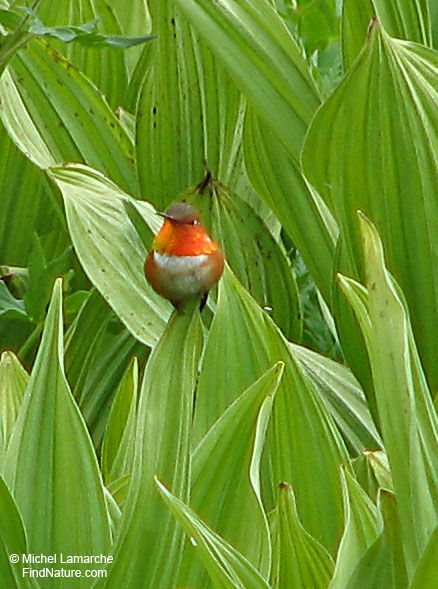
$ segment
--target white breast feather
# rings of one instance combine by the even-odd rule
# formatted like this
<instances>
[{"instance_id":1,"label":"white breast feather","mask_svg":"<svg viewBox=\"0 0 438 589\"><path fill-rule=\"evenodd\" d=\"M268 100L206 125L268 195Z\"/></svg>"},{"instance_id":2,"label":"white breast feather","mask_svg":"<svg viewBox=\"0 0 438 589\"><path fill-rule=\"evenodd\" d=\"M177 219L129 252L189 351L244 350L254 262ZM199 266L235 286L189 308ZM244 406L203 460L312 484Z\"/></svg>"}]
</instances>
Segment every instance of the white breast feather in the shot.
<instances>
[{"instance_id":1,"label":"white breast feather","mask_svg":"<svg viewBox=\"0 0 438 589\"><path fill-rule=\"evenodd\" d=\"M209 283L209 279L211 274L211 268L208 263L209 255L203 254L192 256L177 256L158 253L154 251L154 260L157 265L162 270L161 277L162 281L161 288L176 298L188 298L199 295L205 290L204 285Z\"/></svg>"}]
</instances>

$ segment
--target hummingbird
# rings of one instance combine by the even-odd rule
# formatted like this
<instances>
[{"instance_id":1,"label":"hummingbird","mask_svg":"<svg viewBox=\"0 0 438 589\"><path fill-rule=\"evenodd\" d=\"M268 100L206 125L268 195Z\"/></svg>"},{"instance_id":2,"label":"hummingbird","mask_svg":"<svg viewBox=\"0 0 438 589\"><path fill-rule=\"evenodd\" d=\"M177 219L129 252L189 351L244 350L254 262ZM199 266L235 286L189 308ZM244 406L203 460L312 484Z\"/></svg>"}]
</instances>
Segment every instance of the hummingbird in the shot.
<instances>
[{"instance_id":1,"label":"hummingbird","mask_svg":"<svg viewBox=\"0 0 438 589\"><path fill-rule=\"evenodd\" d=\"M156 292L171 302L178 312L183 313L187 303L194 298L200 298L200 310L204 307L207 299L209 290L217 283L223 273L224 265L224 256L220 248L208 234L201 221L200 216L196 208L189 204L182 202L170 206L165 212L158 212L164 219L163 225L153 240L152 247L147 256L144 269L147 280Z\"/></svg>"}]
</instances>

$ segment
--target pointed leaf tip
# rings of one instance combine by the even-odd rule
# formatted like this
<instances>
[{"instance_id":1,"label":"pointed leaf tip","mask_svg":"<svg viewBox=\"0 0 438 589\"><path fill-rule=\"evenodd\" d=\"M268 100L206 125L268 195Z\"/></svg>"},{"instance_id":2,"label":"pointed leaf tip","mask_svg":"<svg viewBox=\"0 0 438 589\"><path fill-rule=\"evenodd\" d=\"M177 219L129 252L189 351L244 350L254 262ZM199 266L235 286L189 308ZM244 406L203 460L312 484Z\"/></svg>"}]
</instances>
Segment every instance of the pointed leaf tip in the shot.
<instances>
[{"instance_id":1,"label":"pointed leaf tip","mask_svg":"<svg viewBox=\"0 0 438 589\"><path fill-rule=\"evenodd\" d=\"M368 38L375 29L379 24L380 26L380 21L377 15L373 15L369 24L367 32Z\"/></svg>"}]
</instances>

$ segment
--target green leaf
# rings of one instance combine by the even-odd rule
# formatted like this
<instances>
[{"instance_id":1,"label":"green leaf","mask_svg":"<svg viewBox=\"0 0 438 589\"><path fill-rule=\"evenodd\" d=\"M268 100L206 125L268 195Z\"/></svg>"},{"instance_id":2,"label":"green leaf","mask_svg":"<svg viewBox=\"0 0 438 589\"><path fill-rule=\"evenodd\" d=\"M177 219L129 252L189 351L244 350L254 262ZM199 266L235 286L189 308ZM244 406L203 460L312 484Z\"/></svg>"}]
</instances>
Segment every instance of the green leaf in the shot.
<instances>
[{"instance_id":1,"label":"green leaf","mask_svg":"<svg viewBox=\"0 0 438 589\"><path fill-rule=\"evenodd\" d=\"M436 585L437 572L438 543L438 529L437 527L431 536L424 552L420 559L413 578L409 586L409 589L434 589L434 585Z\"/></svg>"},{"instance_id":2,"label":"green leaf","mask_svg":"<svg viewBox=\"0 0 438 589\"><path fill-rule=\"evenodd\" d=\"M0 475L0 583L5 587L17 588L26 587L38 587L36 582L23 575L23 569L21 561L21 556L28 553L26 537L22 519L18 510L15 502L3 478ZM20 559L18 563L14 565L11 563L10 554L18 555Z\"/></svg>"},{"instance_id":3,"label":"green leaf","mask_svg":"<svg viewBox=\"0 0 438 589\"><path fill-rule=\"evenodd\" d=\"M60 208L55 205L50 194L50 188L43 175L19 150L14 144L0 122L0 152L2 156L0 162L0 188L2 205L0 209L0 264L11 266L23 266L27 264L29 253L32 247L34 233L41 235L56 227L60 239L67 243L68 234L62 226L62 214Z\"/></svg>"},{"instance_id":4,"label":"green leaf","mask_svg":"<svg viewBox=\"0 0 438 589\"><path fill-rule=\"evenodd\" d=\"M5 455L6 449L22 403L27 384L29 379L28 375L13 352L6 351L2 353L0 360L0 455L3 459Z\"/></svg>"},{"instance_id":5,"label":"green leaf","mask_svg":"<svg viewBox=\"0 0 438 589\"><path fill-rule=\"evenodd\" d=\"M364 249L364 258L367 290L350 279L340 278L342 288L348 297L361 324L367 345L375 385L377 406L383 441L387 452L397 500L400 520L405 540L406 561L408 572L412 572L437 522L435 506L437 498L438 428L437 419L410 327L406 304L399 289L386 269L382 243L375 227L361 214L360 223Z\"/></svg>"},{"instance_id":6,"label":"green leaf","mask_svg":"<svg viewBox=\"0 0 438 589\"><path fill-rule=\"evenodd\" d=\"M338 36L339 22L336 5L336 0L319 0L317 3L312 0L297 0L288 12L284 12L284 17L292 22L296 29L296 31L304 45L308 55L312 55L315 51L320 50L333 43L337 40Z\"/></svg>"},{"instance_id":7,"label":"green leaf","mask_svg":"<svg viewBox=\"0 0 438 589\"><path fill-rule=\"evenodd\" d=\"M383 443L373 421L362 390L349 368L318 353L296 344L291 344L294 355L301 366L314 382L322 400L348 442L358 453L367 448L373 448L382 447Z\"/></svg>"},{"instance_id":8,"label":"green leaf","mask_svg":"<svg viewBox=\"0 0 438 589\"><path fill-rule=\"evenodd\" d=\"M342 8L342 33L341 38L344 70L348 71L359 54L365 43L368 28L370 25L372 18L377 12L372 0L344 0Z\"/></svg>"},{"instance_id":9,"label":"green leaf","mask_svg":"<svg viewBox=\"0 0 438 589\"><path fill-rule=\"evenodd\" d=\"M431 26L429 16L429 4L428 0L373 0L378 16L389 33L394 37L414 41L427 46L432 46L432 39Z\"/></svg>"},{"instance_id":10,"label":"green leaf","mask_svg":"<svg viewBox=\"0 0 438 589\"><path fill-rule=\"evenodd\" d=\"M122 103L127 111L132 112L137 112L137 107L140 91L149 72L152 65L154 44L147 43L142 49L142 51L137 61L134 68L128 84L125 90L124 99ZM129 58L136 50L132 50L127 56ZM134 129L133 142L135 142L135 127ZM134 127L136 126L136 119L134 122Z\"/></svg>"},{"instance_id":11,"label":"green leaf","mask_svg":"<svg viewBox=\"0 0 438 589\"><path fill-rule=\"evenodd\" d=\"M348 70L364 45L367 31L373 17L377 16L392 37L414 41L427 46L432 46L432 35L429 14L428 0L344 0L343 4L342 25L342 42L344 65L344 69Z\"/></svg>"},{"instance_id":12,"label":"green leaf","mask_svg":"<svg viewBox=\"0 0 438 589\"><path fill-rule=\"evenodd\" d=\"M125 372L131 359L135 354L141 361L147 355L147 348L135 340L119 321L100 295L94 289L89 295L68 331L65 340L65 354L66 372L74 394L84 415L96 446L100 448L107 424L107 420L114 394Z\"/></svg>"},{"instance_id":13,"label":"green leaf","mask_svg":"<svg viewBox=\"0 0 438 589\"><path fill-rule=\"evenodd\" d=\"M375 223L387 248L388 265L406 296L411 313L413 328L428 379L433 391L438 387L438 365L436 361L436 346L438 314L434 293L438 287L438 275L436 271L434 235L438 232L438 209L436 195L438 171L434 148L438 126L436 84L437 53L420 45L390 38L377 21L369 35L366 47L344 80L319 110L312 122L303 151L304 171L332 211L341 230L345 247L341 257L341 271L359 280L364 274L360 262L360 241L355 212L360 209ZM348 354L357 340L350 325L344 325L341 343L353 369L353 353Z\"/></svg>"},{"instance_id":14,"label":"green leaf","mask_svg":"<svg viewBox=\"0 0 438 589\"><path fill-rule=\"evenodd\" d=\"M0 24L7 28L13 30L17 28L20 24L23 19L23 17L15 11L6 9L0 9Z\"/></svg>"},{"instance_id":15,"label":"green leaf","mask_svg":"<svg viewBox=\"0 0 438 589\"><path fill-rule=\"evenodd\" d=\"M35 41L25 50L20 51L0 81L0 115L10 136L23 153L37 166L44 169L70 161L81 161L98 168L124 189L134 194L139 192L134 166L132 145L120 123L96 88L74 67L51 47Z\"/></svg>"},{"instance_id":16,"label":"green leaf","mask_svg":"<svg viewBox=\"0 0 438 589\"><path fill-rule=\"evenodd\" d=\"M341 477L343 492L345 523L344 533L339 547L334 574L330 584L330 589L339 589L344 587L359 561L368 548L375 542L380 533L383 523L379 512L368 496L356 480L352 476L347 469L341 468Z\"/></svg>"},{"instance_id":17,"label":"green leaf","mask_svg":"<svg viewBox=\"0 0 438 589\"><path fill-rule=\"evenodd\" d=\"M128 492L129 491L130 475L124 475L124 476L114 480L108 484L107 488L118 505L121 510L123 510Z\"/></svg>"},{"instance_id":18,"label":"green leaf","mask_svg":"<svg viewBox=\"0 0 438 589\"><path fill-rule=\"evenodd\" d=\"M389 466L387 454L383 451L366 451L364 453L366 461L370 466L378 483L379 487L384 488L393 492L393 483Z\"/></svg>"},{"instance_id":19,"label":"green leaf","mask_svg":"<svg viewBox=\"0 0 438 589\"><path fill-rule=\"evenodd\" d=\"M433 45L436 49L438 45L438 5L431 0L429 3L430 18L431 22L433 42Z\"/></svg>"},{"instance_id":20,"label":"green leaf","mask_svg":"<svg viewBox=\"0 0 438 589\"><path fill-rule=\"evenodd\" d=\"M295 499L291 486L286 483L280 483L279 489L277 535L276 548L278 552L274 557L277 569L274 573L274 587L286 589L292 587L296 589L306 589L310 587L317 589L324 589L328 586L333 570L333 561L327 550L308 533L301 523L297 510Z\"/></svg>"},{"instance_id":21,"label":"green leaf","mask_svg":"<svg viewBox=\"0 0 438 589\"><path fill-rule=\"evenodd\" d=\"M139 404L134 462L129 491L124 508L123 520L115 550L114 562L104 583L104 587L141 586L166 589L175 583L183 547L183 534L157 493L154 478L156 474L165 480L177 495L186 500L189 494L190 480L190 438L196 376L201 348L202 335L198 309L184 315L173 314L165 332L149 358L144 375Z\"/></svg>"},{"instance_id":22,"label":"green leaf","mask_svg":"<svg viewBox=\"0 0 438 589\"><path fill-rule=\"evenodd\" d=\"M27 389L6 455L4 474L20 509L28 534L30 552L48 554L107 554L109 547L109 526L101 479L95 454L84 422L71 394L64 374L63 363L61 279L57 279L55 284L40 346ZM77 586L85 586L83 581Z\"/></svg>"},{"instance_id":23,"label":"green leaf","mask_svg":"<svg viewBox=\"0 0 438 589\"><path fill-rule=\"evenodd\" d=\"M49 43L58 50L68 61L79 69L104 95L113 110L122 104L125 88L128 83L128 73L126 65L126 56L124 52L115 51L111 48L102 47L97 51L92 51L85 45L79 42L66 44L53 38ZM51 28L67 24L86 28L92 25L94 21L98 19L97 32L113 35L124 34L113 9L114 2L109 3L105 0L60 0L55 4L48 2L41 2L38 7L38 17ZM89 21L86 25L80 24Z\"/></svg>"},{"instance_id":24,"label":"green leaf","mask_svg":"<svg viewBox=\"0 0 438 589\"><path fill-rule=\"evenodd\" d=\"M55 38L65 43L77 42L87 47L98 48L108 46L125 49L135 45L141 44L156 38L151 35L146 35L139 37L127 37L120 35L105 35L94 32L94 29L98 23L97 19L83 25L77 26L68 26L50 27L46 26L37 18L33 18L28 30L29 33L36 36L47 36Z\"/></svg>"},{"instance_id":25,"label":"green leaf","mask_svg":"<svg viewBox=\"0 0 438 589\"><path fill-rule=\"evenodd\" d=\"M276 396L270 429L269 440L270 461L272 465L271 486L275 486L283 480L290 480L296 490L299 510L305 526L313 536L331 550L335 548L341 534L341 497L338 470L341 463L348 462L348 456L339 433L312 382L299 366L290 349L289 343L284 339L277 327L243 288L228 269L219 284L219 294L217 311L213 320L203 359L203 365L216 367L215 371L201 370L198 387L195 413L194 434L195 440L199 441L225 409L248 386L274 363L281 359L285 364L285 371ZM227 374L227 379L217 378L217 374ZM305 461L298 458L305 455Z\"/></svg>"},{"instance_id":26,"label":"green leaf","mask_svg":"<svg viewBox=\"0 0 438 589\"><path fill-rule=\"evenodd\" d=\"M115 497L111 493L105 486L104 489L104 493L111 529L111 536L113 541L116 538L118 533L122 517L122 513L121 508Z\"/></svg>"},{"instance_id":27,"label":"green leaf","mask_svg":"<svg viewBox=\"0 0 438 589\"><path fill-rule=\"evenodd\" d=\"M25 294L24 301L26 309L31 319L36 323L41 322L43 319L47 305L49 301L54 280L56 276L66 275L72 266L71 251L71 245L59 255L52 251L47 252L38 236L34 234L33 247L30 254L28 263L29 273L29 280L28 287Z\"/></svg>"},{"instance_id":28,"label":"green leaf","mask_svg":"<svg viewBox=\"0 0 438 589\"><path fill-rule=\"evenodd\" d=\"M268 526L260 494L259 465L268 421L277 389L282 376L284 366L279 362L247 389L230 405L201 441L192 454L191 506L204 522L229 542L245 556L265 578L269 578L270 566L270 542ZM202 577L198 580L193 569L186 573L187 577L185 581L188 585L203 586ZM203 370L214 371L214 367L204 364ZM194 553L193 547L189 546L186 552L188 556ZM222 498L219 507L217 501L218 495ZM195 559L195 569L198 563Z\"/></svg>"},{"instance_id":29,"label":"green leaf","mask_svg":"<svg viewBox=\"0 0 438 589\"><path fill-rule=\"evenodd\" d=\"M138 359L133 358L128 367L116 393L111 409L103 442L101 463L104 480L108 483L123 476L131 473L134 450L135 433L137 406L138 372Z\"/></svg>"},{"instance_id":30,"label":"green leaf","mask_svg":"<svg viewBox=\"0 0 438 589\"><path fill-rule=\"evenodd\" d=\"M298 47L279 16L270 3L263 0L254 0L250 3L244 0L225 0L220 3L213 3L208 0L173 0L209 46L214 54L222 61L239 88L261 116L284 144L290 154L297 160L308 124L319 103L318 94L307 65L302 56Z\"/></svg>"},{"instance_id":31,"label":"green leaf","mask_svg":"<svg viewBox=\"0 0 438 589\"><path fill-rule=\"evenodd\" d=\"M84 166L73 166L53 168L48 172L63 194L69 231L78 257L87 275L130 332L142 342L148 345L155 345L164 328L165 320L170 316L170 304L155 293L146 281L143 270L146 252L138 234L131 222L125 209L124 202L128 201L137 206L149 225L156 230L159 224L159 220L152 207L145 203L137 203L101 174Z\"/></svg>"},{"instance_id":32,"label":"green leaf","mask_svg":"<svg viewBox=\"0 0 438 589\"><path fill-rule=\"evenodd\" d=\"M245 163L249 178L257 191L267 204L276 214L294 244L301 254L308 269L326 301L330 301L330 287L337 234L337 228L314 194L310 190L302 175L301 169L287 151L281 142L263 121L251 109L247 112L244 129L244 145ZM294 198L289 197L293 194Z\"/></svg>"},{"instance_id":33,"label":"green leaf","mask_svg":"<svg viewBox=\"0 0 438 589\"><path fill-rule=\"evenodd\" d=\"M236 161L242 132L242 120L244 109L239 92L210 52L193 32L179 10L175 9L171 0L155 0L149 3L153 29L158 36L152 50L152 64L144 79L138 104L137 131L136 142L140 185L148 198L159 210L163 210L185 190L201 180L205 172L205 164L221 181L228 182L234 166L242 168Z\"/></svg>"},{"instance_id":34,"label":"green leaf","mask_svg":"<svg viewBox=\"0 0 438 589\"><path fill-rule=\"evenodd\" d=\"M0 317L5 317L19 319L26 319L28 318L23 301L15 298L11 293L7 287L5 283L4 279L0 279Z\"/></svg>"},{"instance_id":35,"label":"green leaf","mask_svg":"<svg viewBox=\"0 0 438 589\"><path fill-rule=\"evenodd\" d=\"M178 519L188 535L193 538L196 543L196 551L213 581L215 586L227 589L269 589L269 585L250 563L231 545L226 542L217 534L202 522L200 518L186 505L174 495L167 490L165 486L156 479L156 484L162 498Z\"/></svg>"},{"instance_id":36,"label":"green leaf","mask_svg":"<svg viewBox=\"0 0 438 589\"><path fill-rule=\"evenodd\" d=\"M383 532L367 551L354 570L347 584L342 586L346 589L357 589L357 587L365 587L369 589L380 589L384 587L390 589L403 589L408 586L408 582L402 544L402 533L398 516L395 495L388 491L381 490L378 503L378 507L383 516L384 528Z\"/></svg>"},{"instance_id":37,"label":"green leaf","mask_svg":"<svg viewBox=\"0 0 438 589\"><path fill-rule=\"evenodd\" d=\"M273 319L289 339L299 340L302 332L301 312L296 282L290 263L282 246L272 235L263 221L245 201L215 180L209 180L207 185L188 191L184 196L184 200L194 205L200 212L203 220L213 236L221 245L228 263L241 282L250 292L263 308L271 309Z\"/></svg>"}]
</instances>

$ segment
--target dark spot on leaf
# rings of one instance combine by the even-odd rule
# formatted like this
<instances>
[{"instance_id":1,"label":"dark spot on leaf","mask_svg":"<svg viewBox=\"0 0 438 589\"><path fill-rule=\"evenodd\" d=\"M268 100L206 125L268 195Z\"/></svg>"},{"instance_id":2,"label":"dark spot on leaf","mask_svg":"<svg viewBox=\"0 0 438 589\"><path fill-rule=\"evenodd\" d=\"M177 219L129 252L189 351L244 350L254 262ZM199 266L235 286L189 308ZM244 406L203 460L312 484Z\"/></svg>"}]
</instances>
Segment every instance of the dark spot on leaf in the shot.
<instances>
[{"instance_id":1,"label":"dark spot on leaf","mask_svg":"<svg viewBox=\"0 0 438 589\"><path fill-rule=\"evenodd\" d=\"M175 20L172 16L170 23L171 22L172 25L175 26Z\"/></svg>"},{"instance_id":2,"label":"dark spot on leaf","mask_svg":"<svg viewBox=\"0 0 438 589\"><path fill-rule=\"evenodd\" d=\"M157 124L155 121L153 124L154 129L155 128L157 128Z\"/></svg>"},{"instance_id":3,"label":"dark spot on leaf","mask_svg":"<svg viewBox=\"0 0 438 589\"><path fill-rule=\"evenodd\" d=\"M90 114L94 115L95 114L93 109L91 108L90 107L89 112Z\"/></svg>"},{"instance_id":4,"label":"dark spot on leaf","mask_svg":"<svg viewBox=\"0 0 438 589\"><path fill-rule=\"evenodd\" d=\"M157 113L157 108L154 106L152 111L154 115Z\"/></svg>"},{"instance_id":5,"label":"dark spot on leaf","mask_svg":"<svg viewBox=\"0 0 438 589\"><path fill-rule=\"evenodd\" d=\"M115 128L115 123L113 122L111 122L109 123L110 127Z\"/></svg>"}]
</instances>

